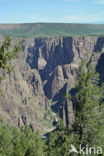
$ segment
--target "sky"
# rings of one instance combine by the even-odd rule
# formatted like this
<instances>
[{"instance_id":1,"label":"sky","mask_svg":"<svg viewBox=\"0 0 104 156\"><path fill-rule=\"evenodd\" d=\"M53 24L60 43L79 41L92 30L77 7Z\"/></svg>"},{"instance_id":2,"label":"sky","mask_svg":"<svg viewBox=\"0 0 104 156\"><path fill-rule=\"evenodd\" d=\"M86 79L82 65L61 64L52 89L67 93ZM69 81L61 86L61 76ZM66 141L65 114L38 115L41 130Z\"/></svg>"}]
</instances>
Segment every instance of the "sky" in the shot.
<instances>
[{"instance_id":1,"label":"sky","mask_svg":"<svg viewBox=\"0 0 104 156\"><path fill-rule=\"evenodd\" d=\"M79 23L104 24L104 0L0 0L0 23L28 23L45 22L64 23Z\"/></svg>"}]
</instances>

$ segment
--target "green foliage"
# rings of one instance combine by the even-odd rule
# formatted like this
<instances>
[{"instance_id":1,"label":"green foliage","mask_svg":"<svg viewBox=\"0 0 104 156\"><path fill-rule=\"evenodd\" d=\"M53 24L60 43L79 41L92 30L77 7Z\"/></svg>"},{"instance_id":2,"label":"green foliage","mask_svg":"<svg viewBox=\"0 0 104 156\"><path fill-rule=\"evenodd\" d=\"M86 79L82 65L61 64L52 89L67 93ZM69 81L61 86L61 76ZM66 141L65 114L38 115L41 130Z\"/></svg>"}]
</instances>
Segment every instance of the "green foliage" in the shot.
<instances>
[{"instance_id":1,"label":"green foliage","mask_svg":"<svg viewBox=\"0 0 104 156\"><path fill-rule=\"evenodd\" d=\"M0 124L0 156L8 156L6 155L11 156L12 155L13 145L11 144L12 134L11 136L9 129L8 131L8 127L2 126Z\"/></svg>"},{"instance_id":2,"label":"green foliage","mask_svg":"<svg viewBox=\"0 0 104 156\"><path fill-rule=\"evenodd\" d=\"M66 99L70 99L71 97L69 93L69 92L64 91L63 94L63 95Z\"/></svg>"},{"instance_id":3,"label":"green foliage","mask_svg":"<svg viewBox=\"0 0 104 156\"><path fill-rule=\"evenodd\" d=\"M13 48L11 44L12 38L9 36L7 36L2 44L0 48L0 73L1 71L0 76L0 81L3 80L4 77L6 73L10 72L12 69L13 68L10 62L10 60L16 58L18 54L18 52L22 51L21 50L21 47L22 41L19 41L19 43L14 45ZM4 94L3 93L3 92L0 88L0 95Z\"/></svg>"},{"instance_id":4,"label":"green foliage","mask_svg":"<svg viewBox=\"0 0 104 156\"><path fill-rule=\"evenodd\" d=\"M86 64L85 61L82 61L77 72L77 76L75 86L75 94L71 96L66 92L63 93L64 96L70 100L72 99L74 108L74 120L73 124L69 127L65 126L62 120L59 120L57 128L54 132L50 133L49 137L45 140L41 137L38 131L33 131L27 124L22 132L17 129L12 127L6 126L3 123L1 119L0 122L0 156L55 156L73 156L76 154L70 152L71 146L70 148L71 143L73 145L79 150L79 144L80 144L85 147L87 145L93 147L102 147L102 148L104 152L104 82L100 87L99 82L99 74L96 73L94 69L90 64L86 68ZM43 117L47 118L47 115L50 114L50 110L46 109L45 116Z\"/></svg>"},{"instance_id":5,"label":"green foliage","mask_svg":"<svg viewBox=\"0 0 104 156\"><path fill-rule=\"evenodd\" d=\"M73 24L57 23L33 23L29 24L24 24L18 25L18 24L11 27L13 28L9 29L7 24L7 29L3 30L4 29L0 29L0 34L5 35L5 36L10 35L14 37L51 37L68 36L80 36L91 35L95 35L99 36L104 35L104 25L85 24Z\"/></svg>"},{"instance_id":6,"label":"green foliage","mask_svg":"<svg viewBox=\"0 0 104 156\"><path fill-rule=\"evenodd\" d=\"M88 67L86 67L86 65L85 61L82 61L77 72L77 77L75 87L75 95L74 95L70 98L73 100L74 112L74 122L72 126L71 127L70 136L72 139L71 141L74 146L79 149L79 145L81 144L84 148L87 145L92 147L98 147L99 146L103 148L104 151L104 141L103 143L104 137L104 106L103 102L104 96L104 85L100 86L99 83L99 74L95 72L95 71L92 65L88 65Z\"/></svg>"},{"instance_id":7,"label":"green foliage","mask_svg":"<svg viewBox=\"0 0 104 156\"><path fill-rule=\"evenodd\" d=\"M9 61L12 59L16 58L18 54L19 51L21 51L21 47L19 46L21 46L21 42L20 41L17 45L16 43L12 48L11 43L12 39L9 35L8 37L6 37L5 41L3 43L0 48L0 68L8 72L12 69L12 67Z\"/></svg>"},{"instance_id":8,"label":"green foliage","mask_svg":"<svg viewBox=\"0 0 104 156\"><path fill-rule=\"evenodd\" d=\"M54 156L52 155L59 156L69 156L69 152L71 141L69 128L68 130L64 125L64 123L60 120L58 127L58 130L50 134L49 138L47 142L47 154L45 155L50 156Z\"/></svg>"},{"instance_id":9,"label":"green foliage","mask_svg":"<svg viewBox=\"0 0 104 156\"><path fill-rule=\"evenodd\" d=\"M1 74L0 77L0 81L3 80L3 76Z\"/></svg>"},{"instance_id":10,"label":"green foliage","mask_svg":"<svg viewBox=\"0 0 104 156\"><path fill-rule=\"evenodd\" d=\"M58 155L67 156L74 156L74 153L69 153L70 149L70 145L73 144L79 151L79 146L81 143L82 147L86 147L86 145L93 147L102 147L102 148L104 152L104 101L104 84L101 85L103 86L99 86L99 74L97 74L92 66L90 65L89 64L87 68L85 61L82 61L78 70L77 71L77 78L75 86L75 93L76 94L71 97L64 93L66 98L68 97L68 98L73 100L74 110L74 120L73 125L68 128L64 126L62 122L58 124L58 130L50 135L49 139L47 143L48 147L48 154L46 155L53 156L53 155L60 156Z\"/></svg>"},{"instance_id":11,"label":"green foliage","mask_svg":"<svg viewBox=\"0 0 104 156\"><path fill-rule=\"evenodd\" d=\"M4 126L2 122L0 122L0 156L8 156L6 155L11 156L43 156L44 152L43 149L44 143L38 131L34 132L32 132L31 128L27 126L25 128L23 132L21 132L16 128L11 128L8 126Z\"/></svg>"},{"instance_id":12,"label":"green foliage","mask_svg":"<svg viewBox=\"0 0 104 156\"><path fill-rule=\"evenodd\" d=\"M0 88L0 97L3 93L3 92Z\"/></svg>"}]
</instances>

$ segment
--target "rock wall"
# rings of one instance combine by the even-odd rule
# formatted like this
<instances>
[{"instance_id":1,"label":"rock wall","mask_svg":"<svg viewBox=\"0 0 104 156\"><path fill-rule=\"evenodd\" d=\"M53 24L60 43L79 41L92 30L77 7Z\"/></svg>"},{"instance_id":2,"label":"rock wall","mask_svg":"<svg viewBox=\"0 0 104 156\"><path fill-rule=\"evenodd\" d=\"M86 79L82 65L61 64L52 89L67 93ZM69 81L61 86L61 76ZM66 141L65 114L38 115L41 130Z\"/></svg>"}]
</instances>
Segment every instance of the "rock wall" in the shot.
<instances>
[{"instance_id":1,"label":"rock wall","mask_svg":"<svg viewBox=\"0 0 104 156\"><path fill-rule=\"evenodd\" d=\"M14 65L14 70L3 78L5 79L0 83L0 86L3 90L3 95L0 99L0 117L4 118L5 122L13 125L17 126L22 129L25 124L29 124L33 129L38 127L44 128L44 124L43 127L39 124L38 120L41 116L42 119L44 115L44 108L51 106L49 101L51 98L54 102L52 108L54 112L60 112L60 116L62 117L66 124L66 125L70 125L73 121L73 108L72 103L65 99L64 100L63 91L73 92L73 89L75 81L75 70L79 67L79 63L82 59L86 59L88 63L91 62L96 66L96 70L100 73L102 82L104 80L103 76L104 74L103 70L104 62L103 64L104 50L104 37L88 36L85 37L67 37L61 38L63 37L57 38L30 38L24 39L23 46L23 51L16 60L12 61L13 67Z\"/></svg>"}]
</instances>

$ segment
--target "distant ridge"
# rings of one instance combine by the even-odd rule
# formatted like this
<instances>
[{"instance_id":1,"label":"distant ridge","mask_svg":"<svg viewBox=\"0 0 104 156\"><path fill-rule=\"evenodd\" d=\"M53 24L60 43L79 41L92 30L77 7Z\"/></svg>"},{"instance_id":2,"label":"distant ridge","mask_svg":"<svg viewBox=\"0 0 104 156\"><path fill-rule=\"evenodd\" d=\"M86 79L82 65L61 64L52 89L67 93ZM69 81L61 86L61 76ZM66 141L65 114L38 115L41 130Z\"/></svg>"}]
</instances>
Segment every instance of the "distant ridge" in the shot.
<instances>
[{"instance_id":1,"label":"distant ridge","mask_svg":"<svg viewBox=\"0 0 104 156\"><path fill-rule=\"evenodd\" d=\"M5 35L3 36L12 35L14 37L58 37L63 36L61 37L72 36L93 36L91 35L98 36L103 36L104 34L104 25L92 24L76 24L58 23L28 23L24 24L0 24L0 35Z\"/></svg>"}]
</instances>

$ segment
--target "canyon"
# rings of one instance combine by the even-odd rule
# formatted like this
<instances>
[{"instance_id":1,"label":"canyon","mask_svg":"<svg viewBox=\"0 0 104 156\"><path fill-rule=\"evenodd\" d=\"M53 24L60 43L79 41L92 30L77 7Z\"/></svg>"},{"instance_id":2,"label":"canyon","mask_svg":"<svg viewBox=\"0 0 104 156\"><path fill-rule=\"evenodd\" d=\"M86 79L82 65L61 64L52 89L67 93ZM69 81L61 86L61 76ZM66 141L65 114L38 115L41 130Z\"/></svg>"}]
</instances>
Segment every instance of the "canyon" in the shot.
<instances>
[{"instance_id":1,"label":"canyon","mask_svg":"<svg viewBox=\"0 0 104 156\"><path fill-rule=\"evenodd\" d=\"M22 130L27 123L33 130L37 129L43 134L44 134L54 129L53 122L56 122L58 114L62 118L66 125L66 126L70 126L73 122L74 118L73 111L73 105L71 101L62 94L65 92L73 94L74 90L74 87L76 79L76 71L82 59L86 59L87 63L92 63L97 71L100 75L100 81L103 82L104 80L104 69L103 71L104 63L104 37L94 36L81 36L79 37L52 37L40 38L42 37L36 38L27 38L23 39L22 50L17 59L16 59L11 62L13 69L10 73L5 75L3 80L0 83L0 87L3 91L3 95L0 98L0 116L6 124L20 128ZM0 35L0 45L4 38Z\"/></svg>"}]
</instances>

